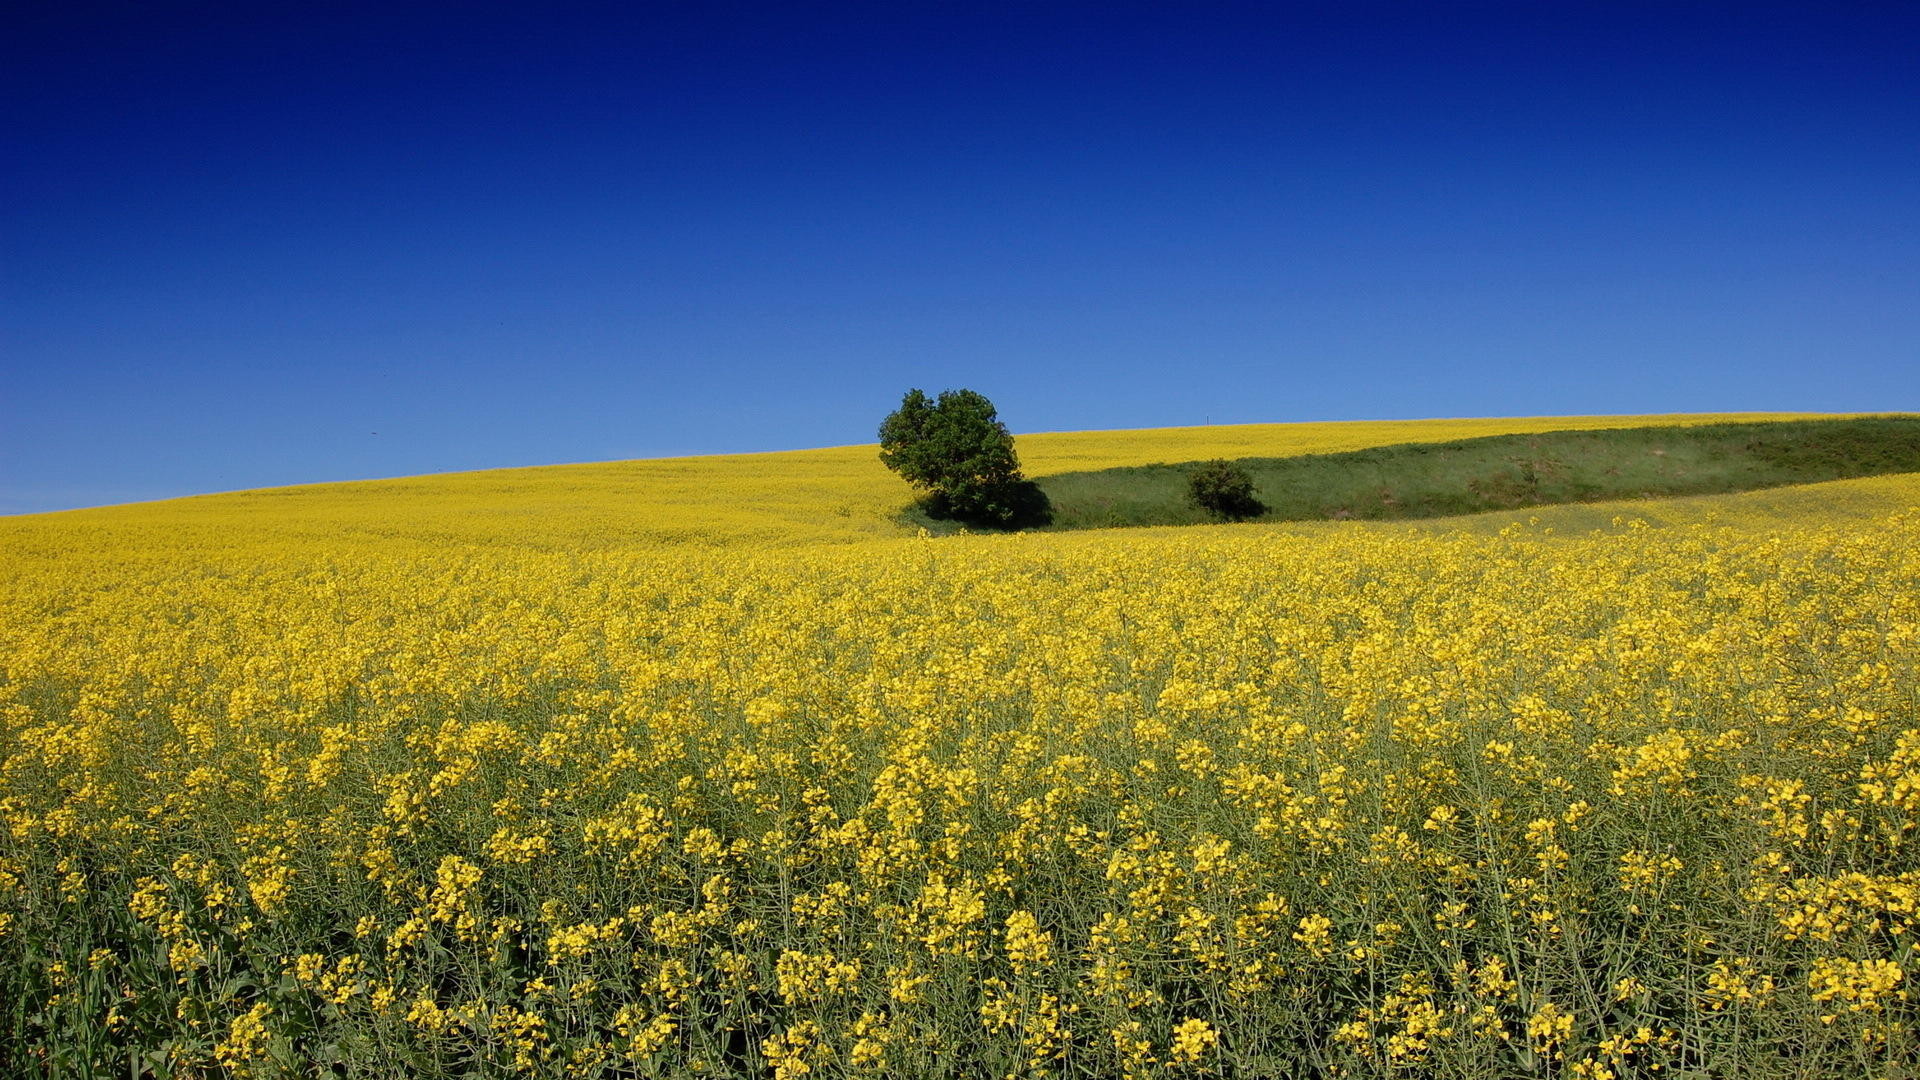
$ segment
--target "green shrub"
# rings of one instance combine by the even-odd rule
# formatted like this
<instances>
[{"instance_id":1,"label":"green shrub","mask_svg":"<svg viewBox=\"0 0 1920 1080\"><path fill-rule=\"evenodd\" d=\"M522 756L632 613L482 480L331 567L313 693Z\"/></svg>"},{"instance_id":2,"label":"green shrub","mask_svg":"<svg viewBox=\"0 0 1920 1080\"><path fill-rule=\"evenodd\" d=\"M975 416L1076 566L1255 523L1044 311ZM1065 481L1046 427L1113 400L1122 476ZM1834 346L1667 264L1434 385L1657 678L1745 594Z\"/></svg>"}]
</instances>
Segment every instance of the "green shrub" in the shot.
<instances>
[{"instance_id":1,"label":"green shrub","mask_svg":"<svg viewBox=\"0 0 1920 1080\"><path fill-rule=\"evenodd\" d=\"M1188 497L1191 505L1221 520L1243 520L1260 515L1265 508L1254 495L1254 481L1247 469L1236 462L1217 459L1199 465L1189 474Z\"/></svg>"}]
</instances>

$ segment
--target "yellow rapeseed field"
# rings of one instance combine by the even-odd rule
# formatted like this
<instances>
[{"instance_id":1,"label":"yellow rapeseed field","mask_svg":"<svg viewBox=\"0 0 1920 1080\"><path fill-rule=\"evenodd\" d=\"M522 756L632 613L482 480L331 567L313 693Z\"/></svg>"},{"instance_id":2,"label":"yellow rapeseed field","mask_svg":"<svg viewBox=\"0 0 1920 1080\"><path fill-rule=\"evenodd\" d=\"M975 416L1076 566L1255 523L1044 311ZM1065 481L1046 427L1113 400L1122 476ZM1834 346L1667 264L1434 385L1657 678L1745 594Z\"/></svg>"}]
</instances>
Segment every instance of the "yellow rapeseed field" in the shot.
<instances>
[{"instance_id":1,"label":"yellow rapeseed field","mask_svg":"<svg viewBox=\"0 0 1920 1080\"><path fill-rule=\"evenodd\" d=\"M1326 523L924 539L892 520L911 495L863 449L590 465L256 492L0 521L0 1065L6 1075L309 1076L1469 1077L1896 1076L1914 1068L1920 893L1920 478L1900 476L1728 496L1406 525ZM1647 421L1543 419L1023 436L1029 473Z\"/></svg>"}]
</instances>

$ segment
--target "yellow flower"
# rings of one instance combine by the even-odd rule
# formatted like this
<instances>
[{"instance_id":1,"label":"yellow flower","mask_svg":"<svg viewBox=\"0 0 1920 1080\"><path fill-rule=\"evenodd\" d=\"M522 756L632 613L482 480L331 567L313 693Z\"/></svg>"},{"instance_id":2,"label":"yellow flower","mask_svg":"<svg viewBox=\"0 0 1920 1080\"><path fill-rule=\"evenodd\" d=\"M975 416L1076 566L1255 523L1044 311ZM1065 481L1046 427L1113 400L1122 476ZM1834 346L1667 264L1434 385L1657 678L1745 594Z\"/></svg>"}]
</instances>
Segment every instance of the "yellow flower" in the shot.
<instances>
[{"instance_id":1,"label":"yellow flower","mask_svg":"<svg viewBox=\"0 0 1920 1080\"><path fill-rule=\"evenodd\" d=\"M1190 1018L1176 1025L1173 1030L1173 1038L1169 1053L1169 1063L1176 1065L1195 1065L1218 1045L1218 1034L1206 1020Z\"/></svg>"},{"instance_id":2,"label":"yellow flower","mask_svg":"<svg viewBox=\"0 0 1920 1080\"><path fill-rule=\"evenodd\" d=\"M1298 928L1293 935L1294 940L1302 945L1309 953L1318 958L1324 958L1330 954L1332 946L1331 932L1332 921L1324 915L1314 914L1303 917L1299 922Z\"/></svg>"},{"instance_id":3,"label":"yellow flower","mask_svg":"<svg viewBox=\"0 0 1920 1080\"><path fill-rule=\"evenodd\" d=\"M1816 960L1807 980L1814 1001L1821 1002L1838 1002L1848 1012L1879 1011L1884 1008L1883 999L1904 998L1906 993L1898 988L1904 980L1904 971L1896 962L1886 959L1859 961L1843 958L1824 957ZM1832 1013L1821 1016L1823 1023L1832 1023L1840 1014Z\"/></svg>"},{"instance_id":4,"label":"yellow flower","mask_svg":"<svg viewBox=\"0 0 1920 1080\"><path fill-rule=\"evenodd\" d=\"M267 1053L271 1040L271 1031L267 1022L273 1012L267 1003L261 1002L254 1005L245 1013L233 1019L224 1038L215 1048L215 1055L222 1065L240 1076L250 1076L254 1065Z\"/></svg>"},{"instance_id":5,"label":"yellow flower","mask_svg":"<svg viewBox=\"0 0 1920 1080\"><path fill-rule=\"evenodd\" d=\"M1527 1020L1527 1033L1534 1049L1541 1053L1551 1053L1556 1059L1561 1056L1559 1049L1573 1037L1574 1015L1551 1002L1542 1005Z\"/></svg>"},{"instance_id":6,"label":"yellow flower","mask_svg":"<svg viewBox=\"0 0 1920 1080\"><path fill-rule=\"evenodd\" d=\"M1030 911L1016 910L1007 917L1005 925L1005 945L1009 961L1016 975L1025 975L1037 969L1046 967L1050 962L1053 937L1051 931L1040 931L1036 917Z\"/></svg>"}]
</instances>

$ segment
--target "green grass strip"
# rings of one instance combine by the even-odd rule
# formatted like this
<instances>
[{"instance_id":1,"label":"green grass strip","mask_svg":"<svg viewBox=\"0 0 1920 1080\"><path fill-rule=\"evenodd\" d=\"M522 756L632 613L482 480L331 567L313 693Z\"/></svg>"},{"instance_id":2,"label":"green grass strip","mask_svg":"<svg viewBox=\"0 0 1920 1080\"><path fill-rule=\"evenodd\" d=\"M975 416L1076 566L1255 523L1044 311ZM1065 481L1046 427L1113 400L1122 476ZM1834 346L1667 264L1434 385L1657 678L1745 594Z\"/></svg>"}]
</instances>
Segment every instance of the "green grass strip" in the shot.
<instances>
[{"instance_id":1,"label":"green grass strip","mask_svg":"<svg viewBox=\"0 0 1920 1080\"><path fill-rule=\"evenodd\" d=\"M1558 504L1637 498L1716 494L1920 470L1920 416L1890 415L1841 419L1567 431L1388 446L1343 453L1238 460L1253 475L1263 521L1420 519ZM1036 478L1053 507L1051 530L1203 523L1211 519L1186 503L1189 462L1068 473Z\"/></svg>"}]
</instances>

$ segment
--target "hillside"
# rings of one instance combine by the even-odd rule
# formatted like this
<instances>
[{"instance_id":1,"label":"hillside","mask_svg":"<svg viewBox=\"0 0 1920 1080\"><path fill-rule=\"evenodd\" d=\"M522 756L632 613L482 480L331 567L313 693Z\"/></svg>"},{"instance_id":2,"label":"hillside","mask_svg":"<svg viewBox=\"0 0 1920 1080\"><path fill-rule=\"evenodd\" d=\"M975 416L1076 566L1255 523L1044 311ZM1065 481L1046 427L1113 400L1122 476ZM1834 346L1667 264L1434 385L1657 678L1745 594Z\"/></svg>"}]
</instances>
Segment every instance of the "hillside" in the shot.
<instances>
[{"instance_id":1,"label":"hillside","mask_svg":"<svg viewBox=\"0 0 1920 1080\"><path fill-rule=\"evenodd\" d=\"M1550 505L1732 493L1861 477L1920 472L1920 416L1891 416L1563 430L1398 444L1351 451L1237 459L1252 479L1260 511L1252 520L1408 520L1534 509ZM1197 461L1051 474L1037 483L1050 502L1052 529L1205 523L1209 515L1187 503L1187 480Z\"/></svg>"},{"instance_id":2,"label":"hillside","mask_svg":"<svg viewBox=\"0 0 1920 1080\"><path fill-rule=\"evenodd\" d=\"M374 547L420 543L588 550L659 545L778 545L851 542L913 534L898 518L915 493L879 464L872 445L801 451L549 466L255 490L50 514L0 518L0 544L16 553L55 554L77 543L135 558L158 542L172 549L231 551L258 545L350 543ZM1277 424L1021 435L1016 442L1024 470L1034 477L1218 457L1287 457L1409 443L1548 431L1794 418L1785 414L1709 414L1659 417L1561 417Z\"/></svg>"},{"instance_id":3,"label":"hillside","mask_svg":"<svg viewBox=\"0 0 1920 1080\"><path fill-rule=\"evenodd\" d=\"M1920 864L1920 476L1905 474L1710 496L1556 506L1414 522L1315 521L921 538L890 520L908 497L864 449L566 467L256 492L0 521L0 1074L642 1077L1196 1077L1886 1076L1912 1071ZM1470 424L1298 426L1028 437L1034 471L1230 454L1280 456L1570 424L1567 419Z\"/></svg>"}]
</instances>

